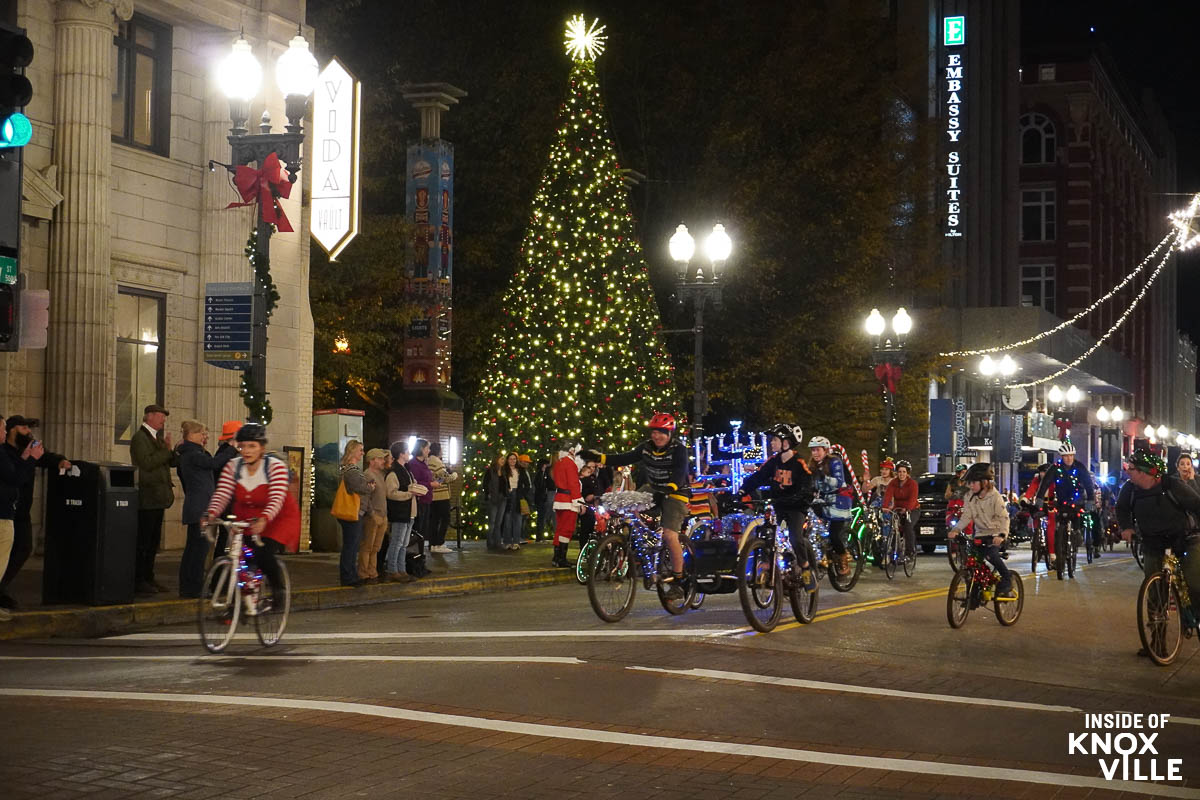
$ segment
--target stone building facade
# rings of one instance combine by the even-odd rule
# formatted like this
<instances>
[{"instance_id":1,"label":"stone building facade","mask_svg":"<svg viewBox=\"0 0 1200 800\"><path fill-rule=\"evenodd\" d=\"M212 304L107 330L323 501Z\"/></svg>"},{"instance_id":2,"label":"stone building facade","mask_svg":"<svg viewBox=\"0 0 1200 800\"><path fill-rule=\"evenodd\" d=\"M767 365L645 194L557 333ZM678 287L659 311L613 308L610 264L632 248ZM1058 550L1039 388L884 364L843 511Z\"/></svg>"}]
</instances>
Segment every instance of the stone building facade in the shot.
<instances>
[{"instance_id":1,"label":"stone building facade","mask_svg":"<svg viewBox=\"0 0 1200 800\"><path fill-rule=\"evenodd\" d=\"M212 449L222 422L246 416L238 391L238 373L204 364L201 327L206 282L249 281L253 276L243 251L257 210L224 208L238 198L224 169L208 170L209 161L230 162L229 109L215 81L215 67L242 29L263 68L262 90L252 105L252 122L266 109L282 128L284 101L274 81L273 65L304 18L304 0L16 0L15 21L33 41L36 56L27 71L35 96L27 110L35 133L24 153L24 213L20 262L29 288L49 288L51 299L48 349L0 354L0 412L40 417L46 446L73 459L129 463L128 440L146 404L159 401L171 411L167 428L178 442L180 421L194 417L210 426ZM301 447L307 457L311 440L312 354L313 325L308 298L309 176L303 171L290 200L280 201L297 232L272 237L270 271L282 297L269 326L267 389L275 412L270 431L272 448ZM178 499L164 526L164 546L182 546Z\"/></svg>"}]
</instances>

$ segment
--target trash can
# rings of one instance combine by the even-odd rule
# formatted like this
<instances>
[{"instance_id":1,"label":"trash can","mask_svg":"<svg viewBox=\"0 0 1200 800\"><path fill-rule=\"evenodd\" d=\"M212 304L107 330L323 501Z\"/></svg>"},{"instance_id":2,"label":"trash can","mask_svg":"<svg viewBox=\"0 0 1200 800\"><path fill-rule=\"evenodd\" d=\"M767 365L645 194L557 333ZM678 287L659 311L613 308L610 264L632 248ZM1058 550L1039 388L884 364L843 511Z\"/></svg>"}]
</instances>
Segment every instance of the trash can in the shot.
<instances>
[{"instance_id":1,"label":"trash can","mask_svg":"<svg viewBox=\"0 0 1200 800\"><path fill-rule=\"evenodd\" d=\"M42 604L77 603L104 605L133 602L134 592L138 497L134 467L128 465L73 462L78 469L79 475L51 473L47 485Z\"/></svg>"}]
</instances>

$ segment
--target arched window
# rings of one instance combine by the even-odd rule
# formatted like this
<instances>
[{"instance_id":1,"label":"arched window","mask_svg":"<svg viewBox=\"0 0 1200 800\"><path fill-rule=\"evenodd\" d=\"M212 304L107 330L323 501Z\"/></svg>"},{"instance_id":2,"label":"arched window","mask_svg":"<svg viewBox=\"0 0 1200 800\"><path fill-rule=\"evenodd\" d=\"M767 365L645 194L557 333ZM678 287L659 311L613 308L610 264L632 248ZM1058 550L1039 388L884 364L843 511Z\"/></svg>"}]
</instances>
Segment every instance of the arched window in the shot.
<instances>
[{"instance_id":1,"label":"arched window","mask_svg":"<svg viewBox=\"0 0 1200 800\"><path fill-rule=\"evenodd\" d=\"M1024 114L1020 119L1022 158L1022 164L1051 164L1055 162L1056 135L1053 122L1045 115L1038 113Z\"/></svg>"}]
</instances>

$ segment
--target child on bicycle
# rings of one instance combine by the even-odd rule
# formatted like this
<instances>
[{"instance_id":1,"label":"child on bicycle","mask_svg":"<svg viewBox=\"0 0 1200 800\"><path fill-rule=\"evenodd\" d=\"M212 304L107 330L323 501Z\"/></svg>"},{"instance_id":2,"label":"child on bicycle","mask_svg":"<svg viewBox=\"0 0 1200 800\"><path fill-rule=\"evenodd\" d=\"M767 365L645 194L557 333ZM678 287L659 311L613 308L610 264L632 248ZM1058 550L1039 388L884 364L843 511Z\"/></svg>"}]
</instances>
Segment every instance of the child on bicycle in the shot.
<instances>
[{"instance_id":1,"label":"child on bicycle","mask_svg":"<svg viewBox=\"0 0 1200 800\"><path fill-rule=\"evenodd\" d=\"M816 579L810 567L808 543L803 534L808 511L814 491L814 481L811 470L803 457L797 455L796 451L804 437L800 425L780 423L770 430L771 437L779 441L780 449L753 474L745 478L739 490L739 495L744 495L751 489L764 485L770 485L770 499L778 517L786 522L789 537L805 589L811 592L816 588Z\"/></svg>"},{"instance_id":2,"label":"child on bicycle","mask_svg":"<svg viewBox=\"0 0 1200 800\"><path fill-rule=\"evenodd\" d=\"M242 543L253 551L253 560L270 581L278 599L282 598L285 584L276 553L299 548L299 519L297 509L288 507L288 466L282 459L266 453L266 427L257 423L246 423L235 436L240 455L225 464L202 524L209 525L233 501L231 513L236 520L252 522ZM255 535L261 539L261 544L254 542Z\"/></svg>"},{"instance_id":3,"label":"child on bicycle","mask_svg":"<svg viewBox=\"0 0 1200 800\"><path fill-rule=\"evenodd\" d=\"M830 440L823 436L815 436L808 443L812 455L811 466L815 481L817 495L816 500L817 512L828 524L830 548L837 559L835 563L838 574L844 576L850 573L850 555L847 549L845 528L851 517L854 503L853 492L846 479L844 465L841 458L833 454Z\"/></svg>"},{"instance_id":4,"label":"child on bicycle","mask_svg":"<svg viewBox=\"0 0 1200 800\"><path fill-rule=\"evenodd\" d=\"M990 463L978 462L968 468L966 479L969 490L960 519L948 535L952 538L974 522L974 536L984 548L984 557L996 570L1000 577L997 593L997 597L1012 597L1012 583L1010 571L1000 555L1000 549L1009 530L1009 517L1003 496L994 486L994 472Z\"/></svg>"}]
</instances>

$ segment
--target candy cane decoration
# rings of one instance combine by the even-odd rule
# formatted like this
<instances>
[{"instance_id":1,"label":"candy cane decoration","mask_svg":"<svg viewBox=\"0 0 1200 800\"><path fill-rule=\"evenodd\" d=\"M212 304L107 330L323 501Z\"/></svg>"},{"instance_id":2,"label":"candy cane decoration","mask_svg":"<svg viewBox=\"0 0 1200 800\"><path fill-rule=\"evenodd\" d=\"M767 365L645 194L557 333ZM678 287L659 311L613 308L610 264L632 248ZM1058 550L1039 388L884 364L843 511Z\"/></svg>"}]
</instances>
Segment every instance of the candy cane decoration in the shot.
<instances>
[{"instance_id":1,"label":"candy cane decoration","mask_svg":"<svg viewBox=\"0 0 1200 800\"><path fill-rule=\"evenodd\" d=\"M839 444L832 444L831 451L839 457L843 462L850 477L853 486L860 501L863 501L863 493L861 487L850 460L843 446Z\"/></svg>"},{"instance_id":2,"label":"candy cane decoration","mask_svg":"<svg viewBox=\"0 0 1200 800\"><path fill-rule=\"evenodd\" d=\"M869 456L867 450L863 449L861 452L861 458L864 472L863 479L868 481L870 472L869 465Z\"/></svg>"}]
</instances>

